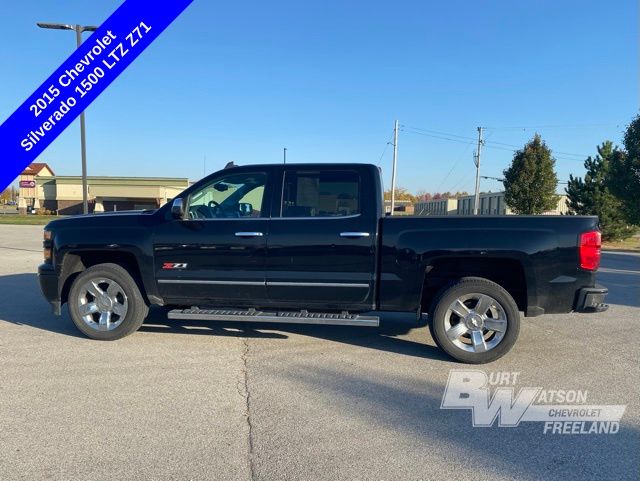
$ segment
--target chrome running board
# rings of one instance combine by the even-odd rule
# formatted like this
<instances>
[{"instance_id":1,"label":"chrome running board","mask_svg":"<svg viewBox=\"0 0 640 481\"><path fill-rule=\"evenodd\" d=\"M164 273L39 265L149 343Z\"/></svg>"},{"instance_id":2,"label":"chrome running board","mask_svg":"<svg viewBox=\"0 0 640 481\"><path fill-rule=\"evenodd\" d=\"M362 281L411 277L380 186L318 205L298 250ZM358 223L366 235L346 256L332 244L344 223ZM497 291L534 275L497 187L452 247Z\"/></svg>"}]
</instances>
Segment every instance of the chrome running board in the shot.
<instances>
[{"instance_id":1,"label":"chrome running board","mask_svg":"<svg viewBox=\"0 0 640 481\"><path fill-rule=\"evenodd\" d=\"M380 318L376 316L368 316L357 314L351 314L347 312L337 313L309 312L305 310L297 311L263 311L252 309L207 309L194 306L188 309L173 309L168 314L168 319L228 321L282 323L292 323L326 325L364 326L373 327L379 326Z\"/></svg>"}]
</instances>

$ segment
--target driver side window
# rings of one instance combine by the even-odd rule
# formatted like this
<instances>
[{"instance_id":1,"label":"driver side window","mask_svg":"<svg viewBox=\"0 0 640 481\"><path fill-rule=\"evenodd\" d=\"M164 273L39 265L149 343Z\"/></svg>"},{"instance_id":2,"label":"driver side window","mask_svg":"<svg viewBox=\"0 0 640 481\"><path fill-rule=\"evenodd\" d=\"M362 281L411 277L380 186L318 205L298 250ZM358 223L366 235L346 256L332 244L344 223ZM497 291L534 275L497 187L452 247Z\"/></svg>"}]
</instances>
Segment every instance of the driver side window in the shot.
<instances>
[{"instance_id":1,"label":"driver side window","mask_svg":"<svg viewBox=\"0 0 640 481\"><path fill-rule=\"evenodd\" d=\"M191 219L242 218L261 217L266 179L266 173L236 173L218 177L202 187L192 192L189 198L188 214Z\"/></svg>"}]
</instances>

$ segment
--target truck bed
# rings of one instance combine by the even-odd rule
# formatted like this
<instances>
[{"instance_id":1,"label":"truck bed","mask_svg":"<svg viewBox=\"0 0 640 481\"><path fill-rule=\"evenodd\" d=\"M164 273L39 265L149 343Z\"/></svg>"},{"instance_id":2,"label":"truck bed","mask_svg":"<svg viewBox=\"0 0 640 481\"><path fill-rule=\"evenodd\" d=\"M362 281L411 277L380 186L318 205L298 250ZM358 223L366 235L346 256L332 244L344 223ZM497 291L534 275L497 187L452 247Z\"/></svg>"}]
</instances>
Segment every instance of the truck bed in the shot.
<instances>
[{"instance_id":1,"label":"truck bed","mask_svg":"<svg viewBox=\"0 0 640 481\"><path fill-rule=\"evenodd\" d=\"M381 221L380 230L381 236L379 301L381 310L393 310L410 305L417 310L420 306L420 290L424 283L429 287L422 302L427 304L436 293L440 279L456 276L457 271L471 277L476 271L487 277L487 268L497 282L514 288L519 309L529 316L571 311L575 302L575 293L579 287L595 285L595 273L578 268L578 241L579 233L597 229L598 218L594 216L386 216Z\"/></svg>"}]
</instances>

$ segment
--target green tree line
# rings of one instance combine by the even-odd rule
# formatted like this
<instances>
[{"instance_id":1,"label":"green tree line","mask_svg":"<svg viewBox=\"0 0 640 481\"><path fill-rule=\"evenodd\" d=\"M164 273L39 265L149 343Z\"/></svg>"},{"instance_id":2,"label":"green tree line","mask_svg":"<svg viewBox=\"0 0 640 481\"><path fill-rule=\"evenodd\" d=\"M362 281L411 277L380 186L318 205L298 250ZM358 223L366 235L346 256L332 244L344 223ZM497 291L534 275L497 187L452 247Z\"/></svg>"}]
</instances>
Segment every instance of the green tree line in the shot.
<instances>
[{"instance_id":1,"label":"green tree line","mask_svg":"<svg viewBox=\"0 0 640 481\"><path fill-rule=\"evenodd\" d=\"M626 130L623 141L624 148L618 148L609 139L597 147L597 155L588 157L584 163L585 177L575 177L571 174L566 189L568 207L571 214L584 215L598 215L604 240L621 240L634 234L640 222L640 116L636 116ZM537 133L521 150L516 151L510 166L504 170L505 202L517 214L539 214L557 207L558 197L556 193L558 182L555 170L555 161L549 148Z\"/></svg>"}]
</instances>

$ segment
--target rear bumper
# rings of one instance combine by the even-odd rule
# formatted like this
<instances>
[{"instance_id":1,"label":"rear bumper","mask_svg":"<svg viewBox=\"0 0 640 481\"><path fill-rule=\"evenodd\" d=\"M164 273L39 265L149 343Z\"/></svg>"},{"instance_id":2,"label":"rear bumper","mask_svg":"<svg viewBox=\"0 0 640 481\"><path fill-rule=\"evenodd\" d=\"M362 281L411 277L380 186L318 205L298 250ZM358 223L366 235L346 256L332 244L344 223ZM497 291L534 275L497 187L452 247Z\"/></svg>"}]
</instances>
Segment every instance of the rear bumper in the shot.
<instances>
[{"instance_id":1,"label":"rear bumper","mask_svg":"<svg viewBox=\"0 0 640 481\"><path fill-rule=\"evenodd\" d=\"M55 315L61 315L61 302L59 292L59 279L54 267L50 264L41 264L38 268L38 278L41 291L46 300L50 303L52 310Z\"/></svg>"},{"instance_id":2,"label":"rear bumper","mask_svg":"<svg viewBox=\"0 0 640 481\"><path fill-rule=\"evenodd\" d=\"M602 312L608 309L608 305L604 303L605 298L608 293L608 289L603 286L597 285L593 287L587 287L581 288L578 292L577 300L575 308L575 311L580 312Z\"/></svg>"}]
</instances>

